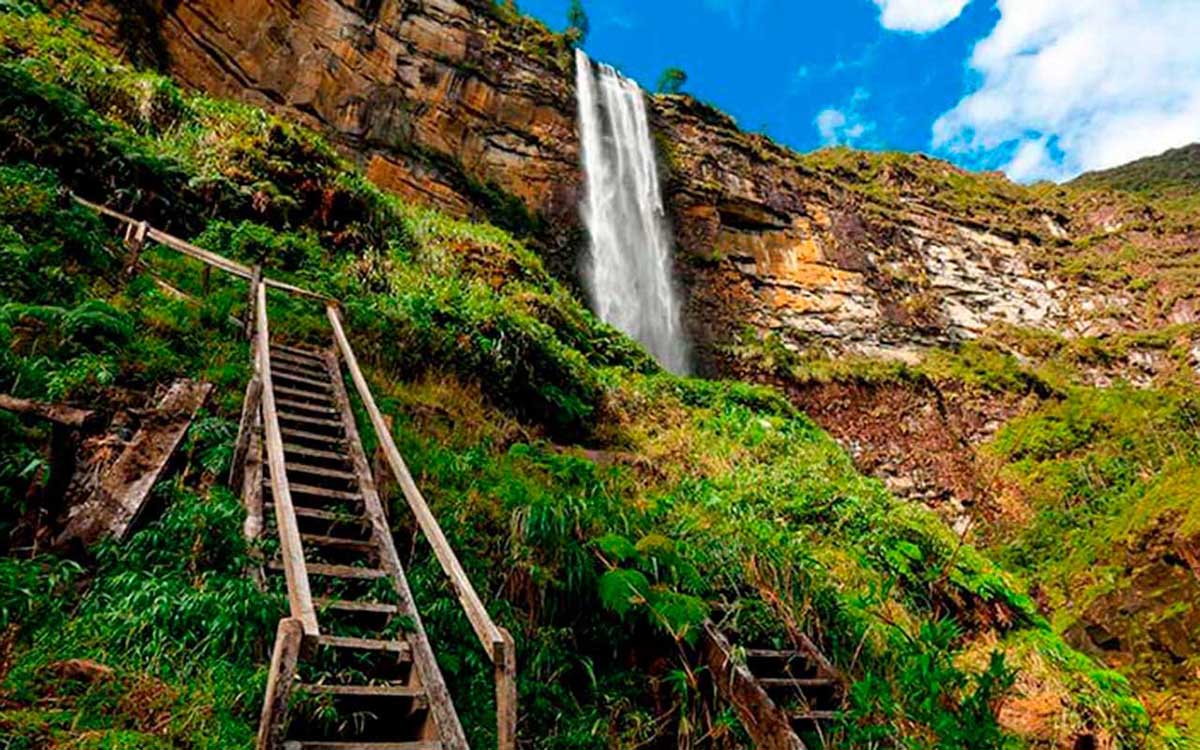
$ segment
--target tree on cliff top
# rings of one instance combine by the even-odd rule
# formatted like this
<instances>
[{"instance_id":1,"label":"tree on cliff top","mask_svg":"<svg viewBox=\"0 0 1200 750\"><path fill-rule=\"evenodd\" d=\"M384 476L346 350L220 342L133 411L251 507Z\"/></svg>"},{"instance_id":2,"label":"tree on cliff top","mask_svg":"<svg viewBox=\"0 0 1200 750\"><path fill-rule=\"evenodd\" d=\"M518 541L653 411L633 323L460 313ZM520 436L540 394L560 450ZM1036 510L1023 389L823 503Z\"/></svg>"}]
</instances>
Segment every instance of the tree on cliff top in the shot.
<instances>
[{"instance_id":1,"label":"tree on cliff top","mask_svg":"<svg viewBox=\"0 0 1200 750\"><path fill-rule=\"evenodd\" d=\"M571 0L567 15L568 24L565 35L570 46L577 47L583 44L590 30L590 22L586 12L583 7L581 0Z\"/></svg>"},{"instance_id":2,"label":"tree on cliff top","mask_svg":"<svg viewBox=\"0 0 1200 750\"><path fill-rule=\"evenodd\" d=\"M672 67L665 70L660 77L657 84L657 92L665 94L679 94L686 83L688 79L687 73L679 67Z\"/></svg>"}]
</instances>

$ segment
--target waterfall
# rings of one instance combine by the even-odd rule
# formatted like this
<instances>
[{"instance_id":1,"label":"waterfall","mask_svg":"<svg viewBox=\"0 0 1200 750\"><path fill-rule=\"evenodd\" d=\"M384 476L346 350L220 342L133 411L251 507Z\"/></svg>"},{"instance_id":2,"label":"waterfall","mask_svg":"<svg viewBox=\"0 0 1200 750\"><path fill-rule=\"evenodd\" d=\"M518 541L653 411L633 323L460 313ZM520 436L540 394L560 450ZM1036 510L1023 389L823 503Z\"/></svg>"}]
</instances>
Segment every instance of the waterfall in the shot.
<instances>
[{"instance_id":1,"label":"waterfall","mask_svg":"<svg viewBox=\"0 0 1200 750\"><path fill-rule=\"evenodd\" d=\"M672 241L666 222L653 144L648 124L645 96L638 85L607 65L596 65L580 50L576 51L577 94L586 192L581 208L590 239L585 271L587 285L596 313L605 321L641 342L665 368L684 375L688 370L688 350L673 278Z\"/></svg>"}]
</instances>

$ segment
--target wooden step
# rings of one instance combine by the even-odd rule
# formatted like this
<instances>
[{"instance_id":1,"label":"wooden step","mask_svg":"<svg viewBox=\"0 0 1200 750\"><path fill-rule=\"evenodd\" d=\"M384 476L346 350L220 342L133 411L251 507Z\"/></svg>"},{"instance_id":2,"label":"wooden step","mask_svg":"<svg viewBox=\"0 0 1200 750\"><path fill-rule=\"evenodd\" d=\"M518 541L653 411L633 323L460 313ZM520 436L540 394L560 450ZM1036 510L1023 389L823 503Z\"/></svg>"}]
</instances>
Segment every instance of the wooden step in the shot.
<instances>
[{"instance_id":1,"label":"wooden step","mask_svg":"<svg viewBox=\"0 0 1200 750\"><path fill-rule=\"evenodd\" d=\"M747 658L767 658L790 659L799 659L808 660L809 657L801 651L793 650L782 650L759 648L748 648L742 650Z\"/></svg>"},{"instance_id":2,"label":"wooden step","mask_svg":"<svg viewBox=\"0 0 1200 750\"><path fill-rule=\"evenodd\" d=\"M349 525L370 526L370 521L362 516L343 514L294 504L295 516L302 517ZM268 502L264 504L264 510L273 510L274 503Z\"/></svg>"},{"instance_id":3,"label":"wooden step","mask_svg":"<svg viewBox=\"0 0 1200 750\"><path fill-rule=\"evenodd\" d=\"M327 379L322 379L305 375L299 375L287 370L281 370L276 373L273 369L273 376L277 379L285 380L314 388L316 390L322 392L327 392L332 390L332 383Z\"/></svg>"},{"instance_id":4,"label":"wooden step","mask_svg":"<svg viewBox=\"0 0 1200 750\"><path fill-rule=\"evenodd\" d=\"M425 740L398 742L382 741L377 742L363 741L322 741L288 740L283 743L283 750L441 750L443 746L440 742Z\"/></svg>"},{"instance_id":5,"label":"wooden step","mask_svg":"<svg viewBox=\"0 0 1200 750\"><path fill-rule=\"evenodd\" d=\"M329 372L324 362L317 362L293 357L289 355L277 352L272 352L271 359L272 372L285 370L309 377L314 377L318 379L329 377Z\"/></svg>"},{"instance_id":6,"label":"wooden step","mask_svg":"<svg viewBox=\"0 0 1200 750\"><path fill-rule=\"evenodd\" d=\"M335 490L289 481L289 488L292 495L303 495L355 502L362 500L361 495L355 492ZM271 490L271 482L269 478L264 476L264 488Z\"/></svg>"},{"instance_id":7,"label":"wooden step","mask_svg":"<svg viewBox=\"0 0 1200 750\"><path fill-rule=\"evenodd\" d=\"M290 478L293 473L300 474L304 474L326 478L353 482L357 482L357 475L352 473L338 470L325 468L297 462L285 461L285 470L288 474Z\"/></svg>"},{"instance_id":8,"label":"wooden step","mask_svg":"<svg viewBox=\"0 0 1200 750\"><path fill-rule=\"evenodd\" d=\"M281 426L280 432L282 436L286 438L291 437L291 438L311 440L315 442L322 442L327 443L331 447L345 445L345 438L341 437L315 433L293 428Z\"/></svg>"},{"instance_id":9,"label":"wooden step","mask_svg":"<svg viewBox=\"0 0 1200 750\"><path fill-rule=\"evenodd\" d=\"M276 397L283 396L290 396L326 404L332 404L331 398L326 394L279 385L275 383L273 391Z\"/></svg>"},{"instance_id":10,"label":"wooden step","mask_svg":"<svg viewBox=\"0 0 1200 750\"><path fill-rule=\"evenodd\" d=\"M301 415L279 409L278 416L281 421L285 421L298 423L320 427L327 427L339 430L344 428L342 421Z\"/></svg>"},{"instance_id":11,"label":"wooden step","mask_svg":"<svg viewBox=\"0 0 1200 750\"><path fill-rule=\"evenodd\" d=\"M313 458L325 459L333 461L338 460L349 462L350 460L346 454L339 452L306 447L296 444L284 443L283 448L285 454L289 454L303 456Z\"/></svg>"},{"instance_id":12,"label":"wooden step","mask_svg":"<svg viewBox=\"0 0 1200 750\"><path fill-rule=\"evenodd\" d=\"M340 696L373 697L398 697L411 698L419 705L425 705L426 695L423 688L410 685L350 685L300 684L295 687L302 692L326 694Z\"/></svg>"},{"instance_id":13,"label":"wooden step","mask_svg":"<svg viewBox=\"0 0 1200 750\"><path fill-rule=\"evenodd\" d=\"M329 635L320 635L317 640L318 645L349 650L370 651L381 651L399 654L405 660L411 658L411 646L405 641L393 641Z\"/></svg>"},{"instance_id":14,"label":"wooden step","mask_svg":"<svg viewBox=\"0 0 1200 750\"><path fill-rule=\"evenodd\" d=\"M788 687L799 688L811 688L826 687L834 685L834 680L827 678L757 678L757 680L764 688Z\"/></svg>"},{"instance_id":15,"label":"wooden step","mask_svg":"<svg viewBox=\"0 0 1200 750\"><path fill-rule=\"evenodd\" d=\"M301 533L300 535L303 542L316 546L351 551L357 551L365 553L373 553L378 551L372 542L324 535Z\"/></svg>"},{"instance_id":16,"label":"wooden step","mask_svg":"<svg viewBox=\"0 0 1200 750\"><path fill-rule=\"evenodd\" d=\"M396 614L400 611L396 605L379 602L373 602L349 600L340 600L324 598L314 598L314 605L319 610L327 609L337 611L389 615Z\"/></svg>"},{"instance_id":17,"label":"wooden step","mask_svg":"<svg viewBox=\"0 0 1200 750\"><path fill-rule=\"evenodd\" d=\"M837 719L841 712L828 710L819 710L799 709L789 713L790 718L795 721L827 721Z\"/></svg>"},{"instance_id":18,"label":"wooden step","mask_svg":"<svg viewBox=\"0 0 1200 750\"><path fill-rule=\"evenodd\" d=\"M339 414L338 410L331 407L297 401L286 399L277 398L276 403L277 409L289 411L294 410L301 410L320 414L335 415Z\"/></svg>"},{"instance_id":19,"label":"wooden step","mask_svg":"<svg viewBox=\"0 0 1200 750\"><path fill-rule=\"evenodd\" d=\"M337 578L363 580L370 580L386 578L388 576L387 572L381 569L322 563L306 563L306 569L310 576L314 575ZM281 560L273 559L266 564L270 570L282 572L285 568Z\"/></svg>"},{"instance_id":20,"label":"wooden step","mask_svg":"<svg viewBox=\"0 0 1200 750\"><path fill-rule=\"evenodd\" d=\"M324 361L324 356L323 352L311 349L297 347L275 342L271 342L270 347L272 354L277 352L304 359L312 360L323 363Z\"/></svg>"},{"instance_id":21,"label":"wooden step","mask_svg":"<svg viewBox=\"0 0 1200 750\"><path fill-rule=\"evenodd\" d=\"M315 378L319 380L329 378L329 372L323 363L319 365L314 363L301 363L293 359L282 359L274 355L271 359L272 372L289 372L298 375Z\"/></svg>"}]
</instances>

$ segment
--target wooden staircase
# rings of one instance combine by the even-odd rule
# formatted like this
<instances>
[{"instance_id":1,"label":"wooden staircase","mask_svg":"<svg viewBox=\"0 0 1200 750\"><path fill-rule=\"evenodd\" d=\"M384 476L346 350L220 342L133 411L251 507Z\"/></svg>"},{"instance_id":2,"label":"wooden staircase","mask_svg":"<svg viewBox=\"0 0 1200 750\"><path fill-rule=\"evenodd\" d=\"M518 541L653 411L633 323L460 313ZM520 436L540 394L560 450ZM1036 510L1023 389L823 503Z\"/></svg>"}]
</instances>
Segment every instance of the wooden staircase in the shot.
<instances>
[{"instance_id":1,"label":"wooden staircase","mask_svg":"<svg viewBox=\"0 0 1200 750\"><path fill-rule=\"evenodd\" d=\"M826 747L829 722L836 718L841 705L842 685L836 670L809 639L802 637L797 647L785 649L762 647L752 644L737 644L713 622L705 621L701 653L713 674L718 691L735 709L743 726L760 750L802 750Z\"/></svg>"},{"instance_id":2,"label":"wooden staircase","mask_svg":"<svg viewBox=\"0 0 1200 750\"><path fill-rule=\"evenodd\" d=\"M291 616L280 621L259 729L257 750L468 750L467 741L414 602L364 450L341 371L345 364L411 509L496 669L498 745L502 750L515 748L515 662L511 637L490 619L403 462L363 377L332 302L326 309L334 333L329 350L286 345L270 339L266 309L266 284L254 278L252 340L256 370L246 393L231 482L240 487L247 508L246 535L264 539L264 549L275 548L256 575L264 587L286 592Z\"/></svg>"},{"instance_id":3,"label":"wooden staircase","mask_svg":"<svg viewBox=\"0 0 1200 750\"><path fill-rule=\"evenodd\" d=\"M431 750L466 747L463 732L428 643L396 553L359 437L335 354L272 344L269 349L270 380L296 531L320 631L296 665L296 682L292 683L287 726L274 730L286 750ZM280 536L272 471L269 460L262 481L265 531ZM286 586L287 561L281 555L266 562L268 586Z\"/></svg>"},{"instance_id":4,"label":"wooden staircase","mask_svg":"<svg viewBox=\"0 0 1200 750\"><path fill-rule=\"evenodd\" d=\"M205 291L212 268L250 283L245 329L252 346L254 372L246 391L230 477L231 487L240 488L247 512L245 535L256 540L269 530L278 542L278 553L252 574L265 586L286 587L290 615L279 622L259 730L257 750L467 750L466 739L414 604L362 446L341 373L345 366L409 510L442 569L494 671L497 750L515 750L517 718L516 664L513 637L492 620L405 464L359 366L343 327L336 299L263 274L262 270L213 253L112 209L73 195L75 202L122 223L128 252L127 269L144 267L139 252L150 241L204 264ZM333 337L328 351L271 343L267 312L267 288L324 306ZM174 296L196 304L196 300L155 275L156 282Z\"/></svg>"}]
</instances>

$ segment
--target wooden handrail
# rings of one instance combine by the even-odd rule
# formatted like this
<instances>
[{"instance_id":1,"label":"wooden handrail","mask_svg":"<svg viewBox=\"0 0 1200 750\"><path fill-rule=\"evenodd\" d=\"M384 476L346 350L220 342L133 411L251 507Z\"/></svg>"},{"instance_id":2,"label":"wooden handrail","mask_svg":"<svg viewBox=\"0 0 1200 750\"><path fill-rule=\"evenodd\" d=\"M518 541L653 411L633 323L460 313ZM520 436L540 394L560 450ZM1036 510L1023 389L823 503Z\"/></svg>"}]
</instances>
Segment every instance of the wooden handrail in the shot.
<instances>
[{"instance_id":1,"label":"wooden handrail","mask_svg":"<svg viewBox=\"0 0 1200 750\"><path fill-rule=\"evenodd\" d=\"M281 556L286 578L291 616L301 622L306 640L317 638L319 631L296 518L285 467L283 444L274 395L270 358L270 344L266 304L266 280L259 282L256 291L256 329L258 365L261 382L262 418L267 458L270 469L273 500L281 546Z\"/></svg>"},{"instance_id":2,"label":"wooden handrail","mask_svg":"<svg viewBox=\"0 0 1200 750\"><path fill-rule=\"evenodd\" d=\"M510 634L493 621L471 583L412 476L376 403L347 338L336 304L327 304L327 313L337 345L377 435L379 443L423 534L429 542L483 648L493 663L495 672L497 701L498 743L500 750L510 750L515 747L516 719L515 648Z\"/></svg>"},{"instance_id":3,"label":"wooden handrail","mask_svg":"<svg viewBox=\"0 0 1200 750\"><path fill-rule=\"evenodd\" d=\"M144 236L180 253L235 276L249 281L255 277L251 267L194 245L154 228L145 222L141 222L129 216L99 204L91 202L72 193L72 198L77 202L101 214L114 218L131 226L142 227ZM267 286L296 295L325 302L331 302L330 297L278 280L263 276L263 281Z\"/></svg>"}]
</instances>

